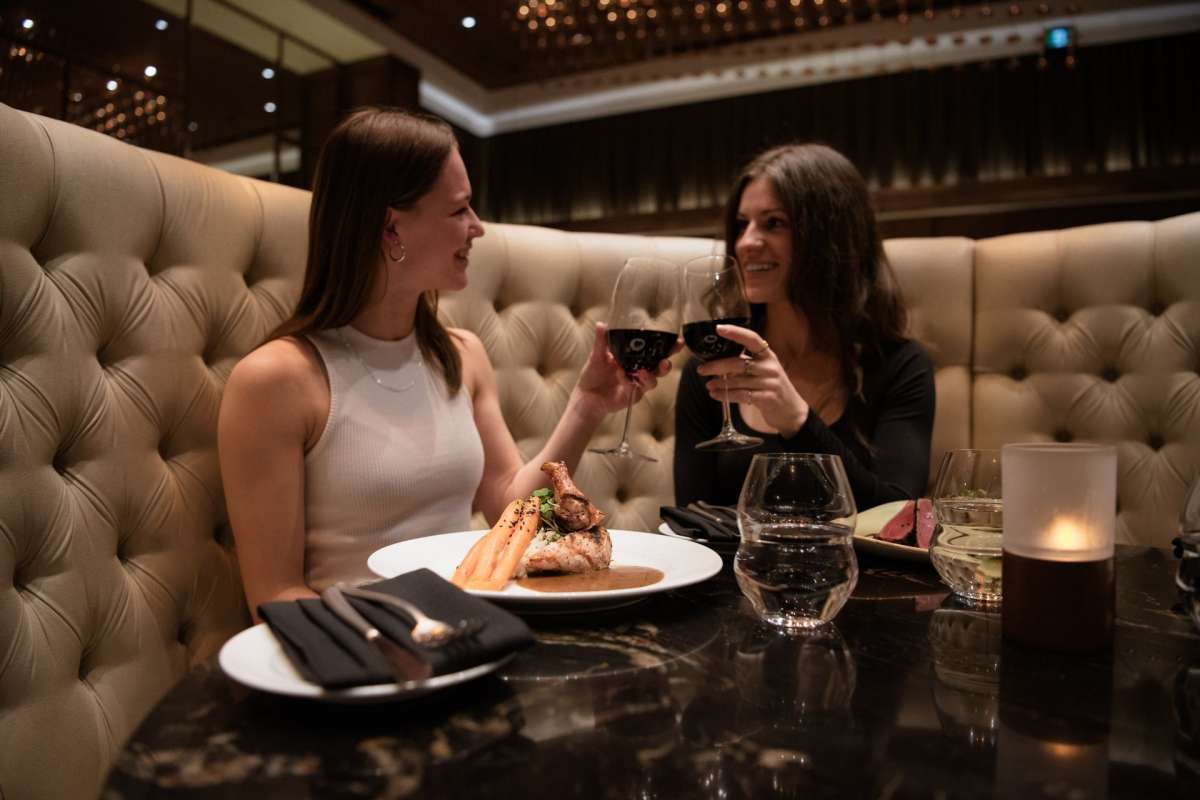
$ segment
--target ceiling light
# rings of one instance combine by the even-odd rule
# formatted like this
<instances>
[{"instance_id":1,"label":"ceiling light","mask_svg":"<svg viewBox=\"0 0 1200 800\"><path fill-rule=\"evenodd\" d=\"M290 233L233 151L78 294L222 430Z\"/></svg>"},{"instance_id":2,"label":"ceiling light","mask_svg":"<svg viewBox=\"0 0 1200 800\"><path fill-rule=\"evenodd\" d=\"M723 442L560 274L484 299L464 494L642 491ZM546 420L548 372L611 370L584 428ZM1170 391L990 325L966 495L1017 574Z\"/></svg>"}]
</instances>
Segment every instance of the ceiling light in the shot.
<instances>
[{"instance_id":1,"label":"ceiling light","mask_svg":"<svg viewBox=\"0 0 1200 800\"><path fill-rule=\"evenodd\" d=\"M158 19L155 23L155 28L159 31L163 31L168 28L169 24L166 19Z\"/></svg>"},{"instance_id":2,"label":"ceiling light","mask_svg":"<svg viewBox=\"0 0 1200 800\"><path fill-rule=\"evenodd\" d=\"M143 71L144 75L148 78L152 78L156 76L157 72L157 68L153 65L147 65Z\"/></svg>"},{"instance_id":3,"label":"ceiling light","mask_svg":"<svg viewBox=\"0 0 1200 800\"><path fill-rule=\"evenodd\" d=\"M110 79L105 85L107 90L110 92L116 91L119 85L118 81L114 79Z\"/></svg>"},{"instance_id":4,"label":"ceiling light","mask_svg":"<svg viewBox=\"0 0 1200 800\"><path fill-rule=\"evenodd\" d=\"M262 68L261 74L264 79L271 79L275 76L275 72L273 68L269 67Z\"/></svg>"},{"instance_id":5,"label":"ceiling light","mask_svg":"<svg viewBox=\"0 0 1200 800\"><path fill-rule=\"evenodd\" d=\"M461 23L462 27L466 29L471 29L475 27L476 23L476 19L471 16L466 16L462 18Z\"/></svg>"},{"instance_id":6,"label":"ceiling light","mask_svg":"<svg viewBox=\"0 0 1200 800\"><path fill-rule=\"evenodd\" d=\"M24 18L21 24L22 28L26 30L32 30L35 26L35 20L28 18Z\"/></svg>"},{"instance_id":7,"label":"ceiling light","mask_svg":"<svg viewBox=\"0 0 1200 800\"><path fill-rule=\"evenodd\" d=\"M277 107L274 102L269 101L264 104L263 109L268 113L273 113L276 111Z\"/></svg>"}]
</instances>

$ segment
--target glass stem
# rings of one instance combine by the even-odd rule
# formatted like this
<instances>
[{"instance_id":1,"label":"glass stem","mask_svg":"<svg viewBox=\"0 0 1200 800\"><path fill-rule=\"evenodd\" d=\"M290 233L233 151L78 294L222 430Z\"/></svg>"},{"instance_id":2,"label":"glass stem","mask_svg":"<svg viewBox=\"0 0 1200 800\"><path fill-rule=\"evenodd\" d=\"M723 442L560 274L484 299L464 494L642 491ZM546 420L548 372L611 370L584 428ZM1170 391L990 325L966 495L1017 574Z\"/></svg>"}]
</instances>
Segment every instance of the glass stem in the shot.
<instances>
[{"instance_id":1,"label":"glass stem","mask_svg":"<svg viewBox=\"0 0 1200 800\"><path fill-rule=\"evenodd\" d=\"M631 412L635 397L635 392L631 391L628 399L622 434L620 441L619 448L623 450L628 448L627 437L631 416ZM636 384L632 377L629 379Z\"/></svg>"},{"instance_id":2,"label":"glass stem","mask_svg":"<svg viewBox=\"0 0 1200 800\"><path fill-rule=\"evenodd\" d=\"M729 434L735 432L732 425L731 420L730 404L727 392L727 375L723 374L722 379L723 399L722 397L723 419L721 434Z\"/></svg>"}]
</instances>

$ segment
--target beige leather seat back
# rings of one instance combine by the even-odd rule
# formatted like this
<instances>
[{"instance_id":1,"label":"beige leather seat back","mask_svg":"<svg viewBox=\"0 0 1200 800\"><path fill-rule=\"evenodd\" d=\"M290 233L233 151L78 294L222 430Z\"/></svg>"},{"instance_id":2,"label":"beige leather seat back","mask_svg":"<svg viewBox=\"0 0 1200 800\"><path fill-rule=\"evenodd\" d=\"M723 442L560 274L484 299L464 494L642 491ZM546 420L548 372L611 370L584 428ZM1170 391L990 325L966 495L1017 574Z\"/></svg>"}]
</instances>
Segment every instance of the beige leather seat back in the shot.
<instances>
[{"instance_id":1,"label":"beige leather seat back","mask_svg":"<svg viewBox=\"0 0 1200 800\"><path fill-rule=\"evenodd\" d=\"M93 797L110 761L149 708L198 659L206 658L247 620L225 517L215 444L215 418L225 378L235 363L294 303L306 245L307 193L220 173L180 159L134 148L82 128L0 107L0 281L0 794L7 798Z\"/></svg>"},{"instance_id":2,"label":"beige leather seat back","mask_svg":"<svg viewBox=\"0 0 1200 800\"><path fill-rule=\"evenodd\" d=\"M976 244L976 337L973 441L982 448L1022 441L1103 441L1117 444L1119 460L1118 542L1167 545L1177 529L1184 493L1200 465L1200 213L1154 223L1131 222L1007 236L981 241Z\"/></svg>"},{"instance_id":3,"label":"beige leather seat back","mask_svg":"<svg viewBox=\"0 0 1200 800\"><path fill-rule=\"evenodd\" d=\"M974 241L965 238L947 237L935 239L893 239L885 242L885 251L896 275L909 311L909 333L927 348L934 362L936 389L936 411L931 451L929 480L931 484L945 450L971 447L971 365L973 326L973 269Z\"/></svg>"}]
</instances>

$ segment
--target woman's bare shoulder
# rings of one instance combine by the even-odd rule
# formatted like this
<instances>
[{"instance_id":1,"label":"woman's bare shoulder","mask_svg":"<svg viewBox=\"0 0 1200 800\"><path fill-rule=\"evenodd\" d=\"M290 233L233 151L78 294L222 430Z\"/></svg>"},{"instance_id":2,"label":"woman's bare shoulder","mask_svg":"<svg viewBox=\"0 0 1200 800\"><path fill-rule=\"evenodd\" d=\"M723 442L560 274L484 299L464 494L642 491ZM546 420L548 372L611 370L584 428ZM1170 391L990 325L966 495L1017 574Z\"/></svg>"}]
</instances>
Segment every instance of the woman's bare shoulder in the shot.
<instances>
[{"instance_id":1,"label":"woman's bare shoulder","mask_svg":"<svg viewBox=\"0 0 1200 800\"><path fill-rule=\"evenodd\" d=\"M323 363L312 345L305 339L287 337L270 341L253 350L240 360L231 373L225 389L225 394L253 407L283 411L313 412L319 415L322 408L328 406L329 389Z\"/></svg>"}]
</instances>

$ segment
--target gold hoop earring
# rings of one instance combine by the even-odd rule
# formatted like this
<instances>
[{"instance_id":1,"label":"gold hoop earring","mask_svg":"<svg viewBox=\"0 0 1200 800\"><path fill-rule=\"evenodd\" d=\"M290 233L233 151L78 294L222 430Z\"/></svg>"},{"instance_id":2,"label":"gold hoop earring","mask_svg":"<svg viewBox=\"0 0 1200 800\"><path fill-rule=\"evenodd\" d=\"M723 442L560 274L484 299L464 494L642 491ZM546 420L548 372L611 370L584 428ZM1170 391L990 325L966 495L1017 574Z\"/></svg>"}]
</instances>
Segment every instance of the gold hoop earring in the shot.
<instances>
[{"instance_id":1,"label":"gold hoop earring","mask_svg":"<svg viewBox=\"0 0 1200 800\"><path fill-rule=\"evenodd\" d=\"M400 241L399 245L400 251L400 255L396 256L394 247L388 249L387 253L388 257L392 262L401 263L406 259L407 255L406 247L404 243Z\"/></svg>"}]
</instances>

